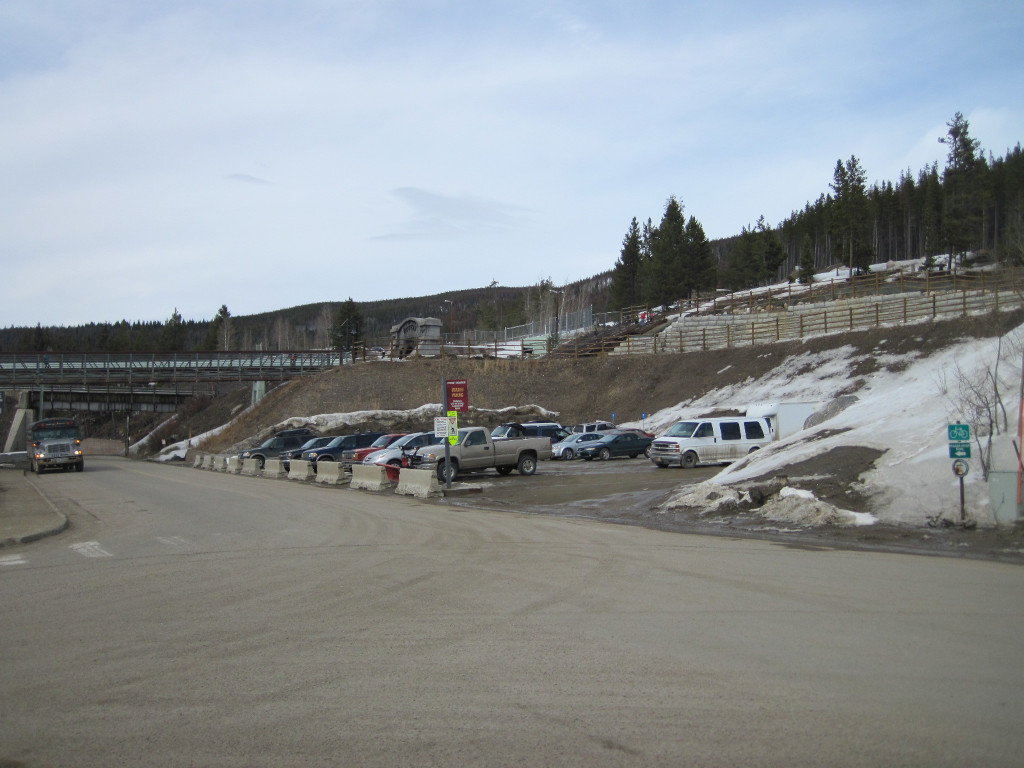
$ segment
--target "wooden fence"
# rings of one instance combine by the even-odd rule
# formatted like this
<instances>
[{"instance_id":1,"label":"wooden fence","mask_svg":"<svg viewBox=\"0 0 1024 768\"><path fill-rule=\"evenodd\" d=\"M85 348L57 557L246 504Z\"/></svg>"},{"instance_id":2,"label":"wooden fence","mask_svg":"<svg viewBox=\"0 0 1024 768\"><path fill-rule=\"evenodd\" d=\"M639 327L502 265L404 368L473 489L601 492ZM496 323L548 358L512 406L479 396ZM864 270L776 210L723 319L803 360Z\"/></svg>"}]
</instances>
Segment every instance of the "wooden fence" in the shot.
<instances>
[{"instance_id":1,"label":"wooden fence","mask_svg":"<svg viewBox=\"0 0 1024 768\"><path fill-rule=\"evenodd\" d=\"M798 304L782 311L760 311L729 315L702 315L680 318L658 334L632 336L605 350L606 354L620 355L699 351L746 346L841 332L921 322L943 317L967 316L1017 308L1024 303L1018 291L995 287L984 290L967 290L868 297L815 304Z\"/></svg>"}]
</instances>

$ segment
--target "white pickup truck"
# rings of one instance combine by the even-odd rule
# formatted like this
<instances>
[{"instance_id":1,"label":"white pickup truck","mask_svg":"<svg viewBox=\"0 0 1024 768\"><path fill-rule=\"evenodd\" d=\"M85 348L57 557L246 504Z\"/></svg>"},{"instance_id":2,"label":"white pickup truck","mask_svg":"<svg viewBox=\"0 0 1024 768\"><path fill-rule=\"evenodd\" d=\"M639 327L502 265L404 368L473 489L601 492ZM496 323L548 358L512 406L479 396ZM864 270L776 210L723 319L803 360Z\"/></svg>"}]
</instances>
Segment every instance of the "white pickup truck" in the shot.
<instances>
[{"instance_id":1,"label":"white pickup truck","mask_svg":"<svg viewBox=\"0 0 1024 768\"><path fill-rule=\"evenodd\" d=\"M441 482L453 481L461 473L482 471L492 467L504 475L516 470L523 475L532 475L536 471L537 461L551 458L551 443L547 437L528 437L493 440L487 430L482 427L459 428L456 443L449 446L451 470L451 476L446 478L445 445L428 446L418 449L411 458L412 465L422 468L435 468Z\"/></svg>"}]
</instances>

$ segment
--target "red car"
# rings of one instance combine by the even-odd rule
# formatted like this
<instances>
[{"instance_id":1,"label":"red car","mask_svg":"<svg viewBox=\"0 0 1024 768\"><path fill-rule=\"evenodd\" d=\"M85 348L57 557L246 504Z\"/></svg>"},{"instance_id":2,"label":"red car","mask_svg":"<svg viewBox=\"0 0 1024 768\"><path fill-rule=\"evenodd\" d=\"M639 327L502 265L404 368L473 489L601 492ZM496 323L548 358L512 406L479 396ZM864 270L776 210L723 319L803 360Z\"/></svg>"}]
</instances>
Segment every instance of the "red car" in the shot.
<instances>
[{"instance_id":1,"label":"red car","mask_svg":"<svg viewBox=\"0 0 1024 768\"><path fill-rule=\"evenodd\" d=\"M351 450L343 451L341 460L344 465L349 466L355 463L361 463L364 458L369 454L387 447L392 443L409 433L391 433L380 436L369 446Z\"/></svg>"}]
</instances>

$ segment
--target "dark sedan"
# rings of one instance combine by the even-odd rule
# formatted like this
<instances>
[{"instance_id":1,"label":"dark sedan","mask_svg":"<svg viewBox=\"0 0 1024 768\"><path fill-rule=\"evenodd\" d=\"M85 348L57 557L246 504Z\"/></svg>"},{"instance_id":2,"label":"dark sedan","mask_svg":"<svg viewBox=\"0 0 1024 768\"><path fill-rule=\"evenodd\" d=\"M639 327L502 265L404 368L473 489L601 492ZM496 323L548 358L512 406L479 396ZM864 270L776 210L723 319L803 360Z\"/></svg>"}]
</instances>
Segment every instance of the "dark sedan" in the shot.
<instances>
[{"instance_id":1,"label":"dark sedan","mask_svg":"<svg viewBox=\"0 0 1024 768\"><path fill-rule=\"evenodd\" d=\"M595 459L608 460L614 457L628 456L630 458L635 458L641 455L649 456L652 439L636 432L626 431L617 433L610 433L598 440L586 443L580 447L577 453L579 457L585 460L591 460Z\"/></svg>"}]
</instances>

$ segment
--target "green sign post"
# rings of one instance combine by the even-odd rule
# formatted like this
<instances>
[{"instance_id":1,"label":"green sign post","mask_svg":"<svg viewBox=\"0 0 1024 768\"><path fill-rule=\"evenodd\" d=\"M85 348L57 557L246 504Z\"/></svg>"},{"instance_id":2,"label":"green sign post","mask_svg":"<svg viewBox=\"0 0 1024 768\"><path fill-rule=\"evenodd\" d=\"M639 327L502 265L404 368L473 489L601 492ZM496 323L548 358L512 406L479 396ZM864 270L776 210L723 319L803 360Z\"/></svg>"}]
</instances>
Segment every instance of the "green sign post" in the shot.
<instances>
[{"instance_id":1,"label":"green sign post","mask_svg":"<svg viewBox=\"0 0 1024 768\"><path fill-rule=\"evenodd\" d=\"M960 494L960 518L962 522L965 518L965 508L964 477L969 473L969 466L966 460L971 458L970 431L970 424L947 424L947 432L949 443L949 455L953 460L953 473L959 478Z\"/></svg>"}]
</instances>

